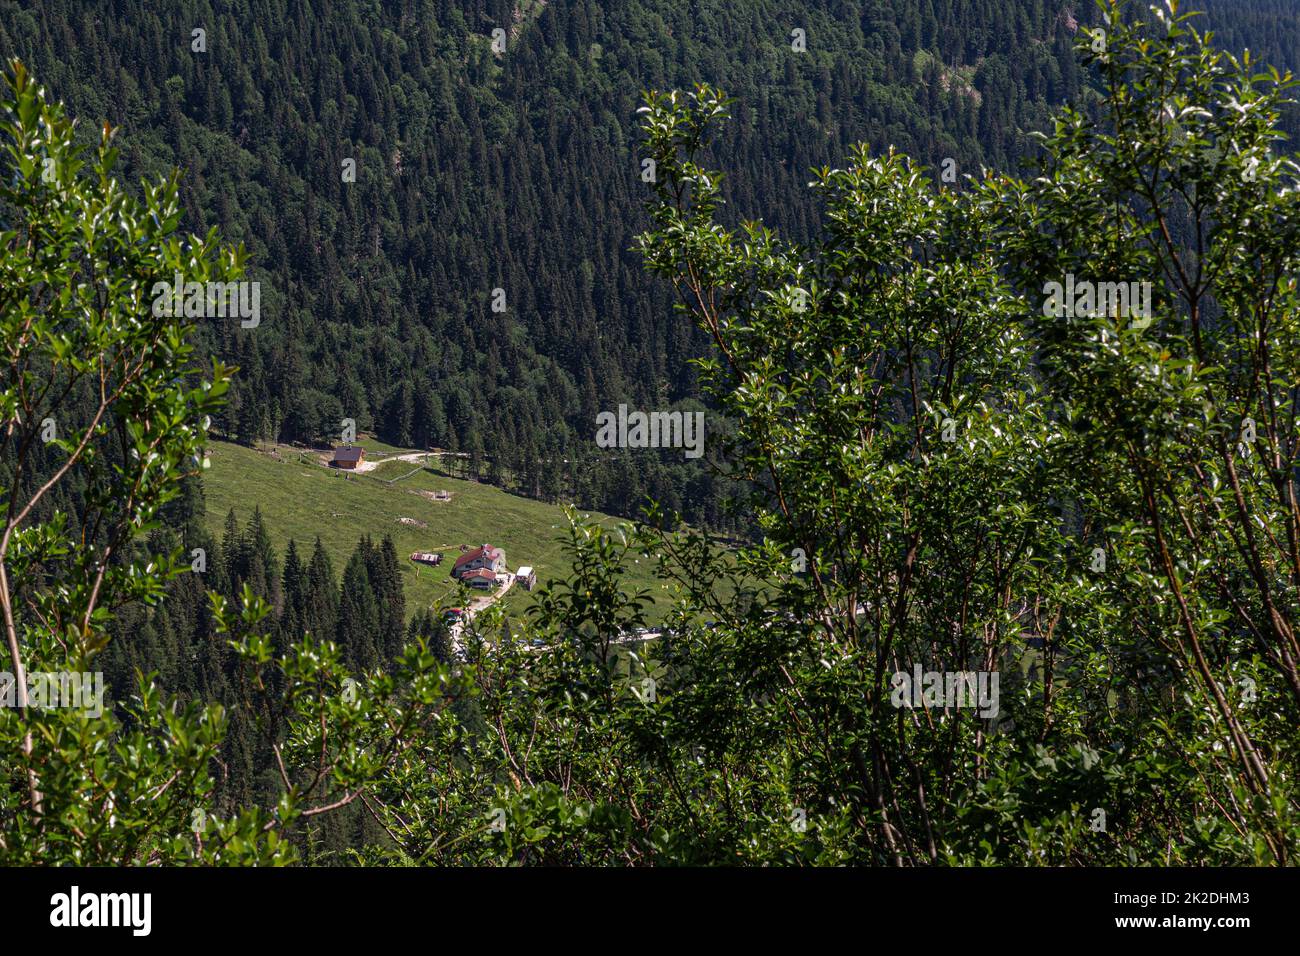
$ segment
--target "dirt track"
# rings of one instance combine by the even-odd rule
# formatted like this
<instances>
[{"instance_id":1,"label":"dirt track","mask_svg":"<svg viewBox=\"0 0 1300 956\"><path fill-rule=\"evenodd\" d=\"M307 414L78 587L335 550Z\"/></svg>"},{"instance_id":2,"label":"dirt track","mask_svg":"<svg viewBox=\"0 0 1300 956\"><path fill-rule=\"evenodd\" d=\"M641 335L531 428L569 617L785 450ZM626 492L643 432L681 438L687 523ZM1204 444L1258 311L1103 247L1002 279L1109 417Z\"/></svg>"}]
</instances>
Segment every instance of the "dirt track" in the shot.
<instances>
[{"instance_id":1,"label":"dirt track","mask_svg":"<svg viewBox=\"0 0 1300 956\"><path fill-rule=\"evenodd\" d=\"M453 654L458 658L462 656L460 641L460 636L466 623L470 621L479 613L487 609L506 595L513 586L516 579L513 573L505 586L499 589L495 593L476 598L464 610L460 619L450 630Z\"/></svg>"}]
</instances>

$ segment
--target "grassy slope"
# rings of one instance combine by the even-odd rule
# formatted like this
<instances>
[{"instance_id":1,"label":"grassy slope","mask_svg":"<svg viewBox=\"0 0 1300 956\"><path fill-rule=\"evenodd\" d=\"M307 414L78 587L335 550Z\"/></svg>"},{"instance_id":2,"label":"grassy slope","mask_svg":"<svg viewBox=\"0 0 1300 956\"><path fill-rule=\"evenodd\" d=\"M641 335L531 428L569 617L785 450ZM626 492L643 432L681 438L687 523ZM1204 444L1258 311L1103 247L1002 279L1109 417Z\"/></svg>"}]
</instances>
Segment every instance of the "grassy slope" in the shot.
<instances>
[{"instance_id":1,"label":"grassy slope","mask_svg":"<svg viewBox=\"0 0 1300 956\"><path fill-rule=\"evenodd\" d=\"M448 572L461 544L476 545L486 542L505 549L509 570L532 564L540 587L550 578L563 578L570 568L561 548L565 533L562 508L511 495L489 485L450 478L440 471L426 468L390 485L366 475L344 476L315 463L315 456L284 453L282 462L263 452L214 440L207 445L212 467L205 475L208 527L219 536L227 513L233 507L242 527L258 506L282 560L289 538L295 539L303 559L308 560L318 534L339 576L359 538L369 533L376 542L391 534L402 564L408 613L455 592ZM367 475L389 480L419 468L419 463L390 461ZM518 614L535 601L535 595L515 586L503 601L509 613ZM411 551L447 549L442 567L423 567L407 560ZM626 579L629 586L657 588L645 561ZM434 503L410 490L451 490L451 503ZM428 523L427 531L397 523L399 515ZM618 519L593 514L608 526ZM370 441L363 441L369 450L379 451Z\"/></svg>"}]
</instances>

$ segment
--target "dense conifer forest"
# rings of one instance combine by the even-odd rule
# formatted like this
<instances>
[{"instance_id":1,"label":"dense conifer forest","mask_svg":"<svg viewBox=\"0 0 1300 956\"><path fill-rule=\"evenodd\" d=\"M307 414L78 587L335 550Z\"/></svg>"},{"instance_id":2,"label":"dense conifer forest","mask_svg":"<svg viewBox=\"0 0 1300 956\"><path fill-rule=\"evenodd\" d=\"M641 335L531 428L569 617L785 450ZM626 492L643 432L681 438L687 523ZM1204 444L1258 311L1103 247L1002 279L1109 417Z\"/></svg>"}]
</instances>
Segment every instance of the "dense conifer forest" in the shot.
<instances>
[{"instance_id":1,"label":"dense conifer forest","mask_svg":"<svg viewBox=\"0 0 1300 956\"><path fill-rule=\"evenodd\" d=\"M367 2L109 3L98 10L73 1L3 2L0 53L22 57L92 134L101 118L123 128L122 173L128 182L180 167L185 229L213 228L249 249L253 276L264 283L263 325L207 324L198 330L200 348L241 368L215 431L240 441L335 442L345 416L391 444L468 453L471 473L542 499L636 517L647 496L699 525L740 531L747 523L722 507L730 489L710 471L669 456L606 455L590 441L597 412L619 405L698 408L700 393L691 359L708 353L707 337L675 320L669 288L645 282L631 245L647 219L635 121L642 91L716 82L745 105L716 144L717 162L732 171L725 193L729 209L803 240L816 228L816 202L804 187L811 169L840 162L852 143L897 148L941 174L1014 169L1033 154L1030 132L1046 128L1051 108L1079 98L1081 76L1070 43L1097 15L1090 4L1040 0L920 0L817 4L690 2ZM1266 62L1289 66L1296 27L1285 3L1246 0L1207 5L1229 48L1249 46ZM491 30L506 28L508 55L493 53ZM806 53L789 56L795 28L805 31ZM190 50L195 28L206 30L204 54ZM355 160L356 182L344 181L344 161ZM496 289L504 290L504 312L492 311Z\"/></svg>"},{"instance_id":2,"label":"dense conifer forest","mask_svg":"<svg viewBox=\"0 0 1300 956\"><path fill-rule=\"evenodd\" d=\"M200 347L241 368L215 430L244 441L335 441L344 416L391 444L469 453L477 476L485 459L530 496L635 516L647 494L694 522L720 528L743 526L720 507L728 489L707 470L665 454L656 461L601 453L590 441L597 412L618 406L700 407L692 359L707 353L707 338L676 320L669 288L645 282L632 249L647 198L635 124L642 91L716 82L745 104L717 146L718 161L734 171L726 193L732 209L807 239L816 224L815 202L804 187L812 168L841 161L851 143L893 146L938 167L951 157L959 174L1014 167L1054 107L1080 91L1071 24L1093 16L1085 3L1074 17L1056 0L932 0L854 4L559 2L290 2L85 4L5 0L0 18L0 52L21 56L93 135L100 118L123 128L122 173L127 182L180 167L184 228L244 242L264 291L261 325L209 324L199 330ZM491 30L508 29L507 56L491 51ZM795 28L805 30L807 52L789 56ZM206 54L190 51L194 28L206 30ZM493 312L493 289L504 290L505 312ZM342 179L347 159L356 160L356 183Z\"/></svg>"}]
</instances>

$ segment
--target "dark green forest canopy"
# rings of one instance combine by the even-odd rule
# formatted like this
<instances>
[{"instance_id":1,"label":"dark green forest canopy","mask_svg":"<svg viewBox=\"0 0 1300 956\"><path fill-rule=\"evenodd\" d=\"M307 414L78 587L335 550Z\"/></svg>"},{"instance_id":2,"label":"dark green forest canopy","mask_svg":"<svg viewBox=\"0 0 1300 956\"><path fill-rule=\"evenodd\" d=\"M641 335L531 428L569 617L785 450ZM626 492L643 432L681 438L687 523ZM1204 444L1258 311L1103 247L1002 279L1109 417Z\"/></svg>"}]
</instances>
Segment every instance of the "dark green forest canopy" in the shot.
<instances>
[{"instance_id":1,"label":"dark green forest canopy","mask_svg":"<svg viewBox=\"0 0 1300 956\"><path fill-rule=\"evenodd\" d=\"M1046 126L1051 107L1079 97L1081 73L1069 43L1096 15L1091 4L1036 0L874 0L862 3L513 2L235 2L216 9L199 2L86 4L5 0L0 3L0 56L20 56L91 133L102 119L123 127L125 181L181 167L185 227L245 242L265 291L259 328L208 323L199 345L242 368L216 430L242 440L320 441L334 437L343 416L397 445L453 448L499 464L487 477L534 496L633 516L647 492L697 524L735 526L718 508L722 489L703 467L672 456L598 457L590 438L596 413L625 401L651 408L698 398L693 358L708 351L705 338L675 313L670 289L643 276L631 249L647 197L634 122L642 91L713 83L742 103L716 147L718 165L731 170L724 221L756 216L793 239L809 238L817 207L805 187L811 168L842 163L851 143L898 148L939 173L949 158L957 175L1015 167L1031 150L1029 132ZM1289 65L1296 36L1281 3L1231 3L1228 38ZM492 52L492 30L507 29L504 54ZM492 290L504 289L506 313L491 311ZM356 182L342 181L346 159L356 160ZM194 52L193 30L204 29L205 52ZM794 29L804 30L805 52L792 50Z\"/></svg>"},{"instance_id":2,"label":"dark green forest canopy","mask_svg":"<svg viewBox=\"0 0 1300 956\"><path fill-rule=\"evenodd\" d=\"M951 157L960 173L1012 165L1028 148L1027 131L1044 127L1050 107L1078 93L1069 19L1049 0L931 0L853 4L587 2L514 3L239 2L214 10L201 3L18 3L0 2L0 54L21 56L91 133L102 118L123 127L125 181L181 167L186 229L211 227L248 246L267 318L256 330L209 323L200 345L242 368L216 429L243 440L326 440L344 415L396 445L451 447L499 461L524 493L632 515L647 491L694 521L720 526L719 488L702 468L669 456L594 462L593 416L624 401L657 408L698 397L692 358L707 351L705 339L675 314L670 289L643 276L630 246L646 219L634 117L642 91L716 82L744 104L718 144L732 217L758 215L793 238L807 237L817 213L805 183L813 167L841 162L850 144L894 145L936 166ZM503 24L509 31L504 55L491 52L491 31ZM507 313L490 311L494 288L505 289ZM356 159L356 183L343 183L342 163ZM205 30L206 53L191 50L195 28ZM795 28L805 30L806 52L791 50Z\"/></svg>"}]
</instances>

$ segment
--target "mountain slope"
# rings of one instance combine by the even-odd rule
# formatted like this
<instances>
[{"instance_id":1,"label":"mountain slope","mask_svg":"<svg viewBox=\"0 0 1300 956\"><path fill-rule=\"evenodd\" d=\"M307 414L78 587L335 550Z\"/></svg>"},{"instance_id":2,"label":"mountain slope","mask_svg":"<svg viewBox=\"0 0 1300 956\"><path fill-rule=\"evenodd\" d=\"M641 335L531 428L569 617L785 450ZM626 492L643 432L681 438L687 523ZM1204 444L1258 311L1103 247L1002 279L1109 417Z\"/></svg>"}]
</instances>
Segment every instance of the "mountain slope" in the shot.
<instances>
[{"instance_id":1,"label":"mountain slope","mask_svg":"<svg viewBox=\"0 0 1300 956\"><path fill-rule=\"evenodd\" d=\"M92 133L101 118L122 126L127 178L180 168L189 226L246 242L262 289L262 322L256 329L214 321L204 329L203 348L242 368L218 433L246 442L336 439L343 417L397 445L464 450L489 481L510 472L525 495L633 516L647 493L701 525L739 527L719 506L723 488L704 465L650 452L596 459L593 417L623 401L645 408L674 407L698 397L691 357L707 353L708 342L675 314L670 289L647 278L630 247L645 223L636 116L642 90L711 82L737 97L734 120L722 130L717 166L739 171L726 185L732 219L757 214L792 238L806 238L817 216L806 184L811 167L841 162L851 142L898 147L939 172L950 158L959 174L1016 164L1054 105L1077 95L1083 79L1070 48L1075 31L1096 16L1091 3L1053 0L863 0L859 2L572 0L403 0L239 0L227 4L0 0L0 55L21 55ZM1232 42L1263 44L1272 54L1289 52L1278 0L1212 5ZM355 182L343 181L348 160L355 161Z\"/></svg>"},{"instance_id":2,"label":"mountain slope","mask_svg":"<svg viewBox=\"0 0 1300 956\"><path fill-rule=\"evenodd\" d=\"M740 99L721 146L723 165L745 170L728 187L737 215L765 211L771 224L797 237L806 234L815 213L804 185L811 167L839 161L854 140L897 146L938 165L951 156L962 173L1013 162L1054 103L1078 88L1060 6L1045 0L924 0L813 4L556 0L546 4L247 0L215 7L190 0L159 6L135 0L103 3L0 1L0 54L22 56L91 132L102 118L124 127L124 170L131 179L178 166L191 229L217 225L226 237L247 243L262 288L262 323L255 329L215 322L205 329L204 347L242 368L229 412L215 427L239 440L332 438L343 416L399 445L449 447L505 463L529 495L631 514L648 490L700 522L725 526L713 477L676 456L610 466L592 461L593 416L624 401L658 408L696 396L694 373L686 360L705 351L707 343L674 314L669 290L646 279L630 246L645 220L635 118L642 90L716 82ZM557 458L579 463L564 474L537 464ZM492 51L492 30L507 30L503 54ZM494 289L503 290L505 313L491 311ZM356 182L342 181L347 159L356 161ZM794 51L794 29L802 29L806 50Z\"/></svg>"}]
</instances>

